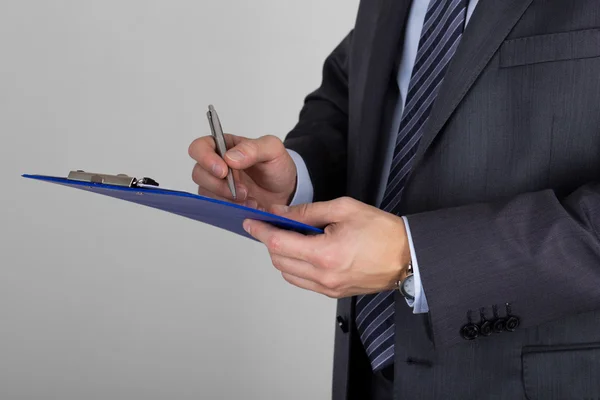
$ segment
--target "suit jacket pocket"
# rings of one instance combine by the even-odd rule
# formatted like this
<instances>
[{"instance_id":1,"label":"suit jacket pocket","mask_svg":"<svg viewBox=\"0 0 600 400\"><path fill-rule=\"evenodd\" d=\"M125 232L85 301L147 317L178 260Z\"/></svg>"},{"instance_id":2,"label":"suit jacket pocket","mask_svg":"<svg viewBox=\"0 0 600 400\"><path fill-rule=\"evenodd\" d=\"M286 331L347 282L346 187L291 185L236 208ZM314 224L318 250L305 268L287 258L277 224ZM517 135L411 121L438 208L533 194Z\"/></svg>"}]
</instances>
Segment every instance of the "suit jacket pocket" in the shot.
<instances>
[{"instance_id":1,"label":"suit jacket pocket","mask_svg":"<svg viewBox=\"0 0 600 400\"><path fill-rule=\"evenodd\" d=\"M527 37L508 40L503 43L500 50L500 67L504 68L546 62L596 57L600 57L600 29L591 29L587 30L583 30Z\"/></svg>"},{"instance_id":2,"label":"suit jacket pocket","mask_svg":"<svg viewBox=\"0 0 600 400\"><path fill-rule=\"evenodd\" d=\"M522 356L524 388L528 399L535 400L600 399L600 343L554 346L528 346L523 348Z\"/></svg>"}]
</instances>

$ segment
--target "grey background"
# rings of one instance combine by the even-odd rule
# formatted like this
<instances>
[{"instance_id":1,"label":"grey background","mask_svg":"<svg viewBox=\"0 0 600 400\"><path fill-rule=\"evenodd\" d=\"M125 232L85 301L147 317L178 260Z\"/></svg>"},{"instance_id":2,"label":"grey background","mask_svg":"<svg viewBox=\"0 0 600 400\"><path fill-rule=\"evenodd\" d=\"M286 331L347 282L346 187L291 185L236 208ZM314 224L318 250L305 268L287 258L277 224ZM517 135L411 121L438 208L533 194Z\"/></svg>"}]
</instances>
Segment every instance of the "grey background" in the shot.
<instances>
[{"instance_id":1,"label":"grey background","mask_svg":"<svg viewBox=\"0 0 600 400\"><path fill-rule=\"evenodd\" d=\"M160 1L138 0L0 0L0 399L236 399L327 399L330 392L335 301L289 286L271 265L264 247L187 219L79 191L19 178L22 173L64 175L72 169L151 176L168 188L195 191L187 149L192 140L209 132L204 110L214 102L228 132L255 137L265 134L284 135L294 124L304 96L319 84L322 61L353 25L358 0L306 0L298 2L276 0Z\"/></svg>"}]
</instances>

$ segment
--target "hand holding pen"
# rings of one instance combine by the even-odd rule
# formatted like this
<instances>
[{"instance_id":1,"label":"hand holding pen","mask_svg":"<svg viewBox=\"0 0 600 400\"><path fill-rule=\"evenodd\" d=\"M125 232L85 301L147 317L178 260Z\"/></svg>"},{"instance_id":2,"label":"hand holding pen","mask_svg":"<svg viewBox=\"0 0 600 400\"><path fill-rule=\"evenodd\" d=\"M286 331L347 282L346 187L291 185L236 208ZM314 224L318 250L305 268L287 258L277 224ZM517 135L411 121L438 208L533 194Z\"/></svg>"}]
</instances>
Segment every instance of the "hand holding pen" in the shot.
<instances>
[{"instance_id":1,"label":"hand holding pen","mask_svg":"<svg viewBox=\"0 0 600 400\"><path fill-rule=\"evenodd\" d=\"M294 162L280 139L275 136L265 136L255 139L226 134L223 134L221 123L214 107L210 106L208 113L211 135L198 138L189 146L189 155L198 163L194 166L192 178L199 187L198 193L208 197L231 201L250 207L267 209L274 205L288 205L296 189L297 170Z\"/></svg>"}]
</instances>

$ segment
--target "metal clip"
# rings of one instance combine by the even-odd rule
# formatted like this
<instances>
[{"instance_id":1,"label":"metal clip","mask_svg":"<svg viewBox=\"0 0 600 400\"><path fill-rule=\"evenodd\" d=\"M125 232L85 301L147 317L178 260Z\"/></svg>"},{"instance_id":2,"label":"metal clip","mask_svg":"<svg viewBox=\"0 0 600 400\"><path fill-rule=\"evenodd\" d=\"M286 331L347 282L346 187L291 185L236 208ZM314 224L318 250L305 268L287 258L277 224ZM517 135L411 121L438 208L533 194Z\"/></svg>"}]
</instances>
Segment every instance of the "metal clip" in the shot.
<instances>
[{"instance_id":1,"label":"metal clip","mask_svg":"<svg viewBox=\"0 0 600 400\"><path fill-rule=\"evenodd\" d=\"M71 171L66 179L77 181L95 183L118 186L129 187L140 187L140 185L159 186L157 182L151 178L145 177L139 180L135 177L131 177L125 174L112 175L86 172L81 170Z\"/></svg>"}]
</instances>

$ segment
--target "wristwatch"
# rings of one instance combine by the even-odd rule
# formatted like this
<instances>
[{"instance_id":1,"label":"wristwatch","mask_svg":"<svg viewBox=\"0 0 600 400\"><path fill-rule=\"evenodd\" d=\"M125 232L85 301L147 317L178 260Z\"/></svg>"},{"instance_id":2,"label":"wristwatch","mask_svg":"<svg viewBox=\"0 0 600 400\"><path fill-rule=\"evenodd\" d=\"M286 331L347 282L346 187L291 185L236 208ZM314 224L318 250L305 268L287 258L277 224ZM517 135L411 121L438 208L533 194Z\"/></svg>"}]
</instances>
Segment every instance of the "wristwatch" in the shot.
<instances>
[{"instance_id":1,"label":"wristwatch","mask_svg":"<svg viewBox=\"0 0 600 400\"><path fill-rule=\"evenodd\" d=\"M407 268L408 274L402 281L398 282L398 287L401 293L406 299L415 301L415 287L413 269L411 261Z\"/></svg>"}]
</instances>

